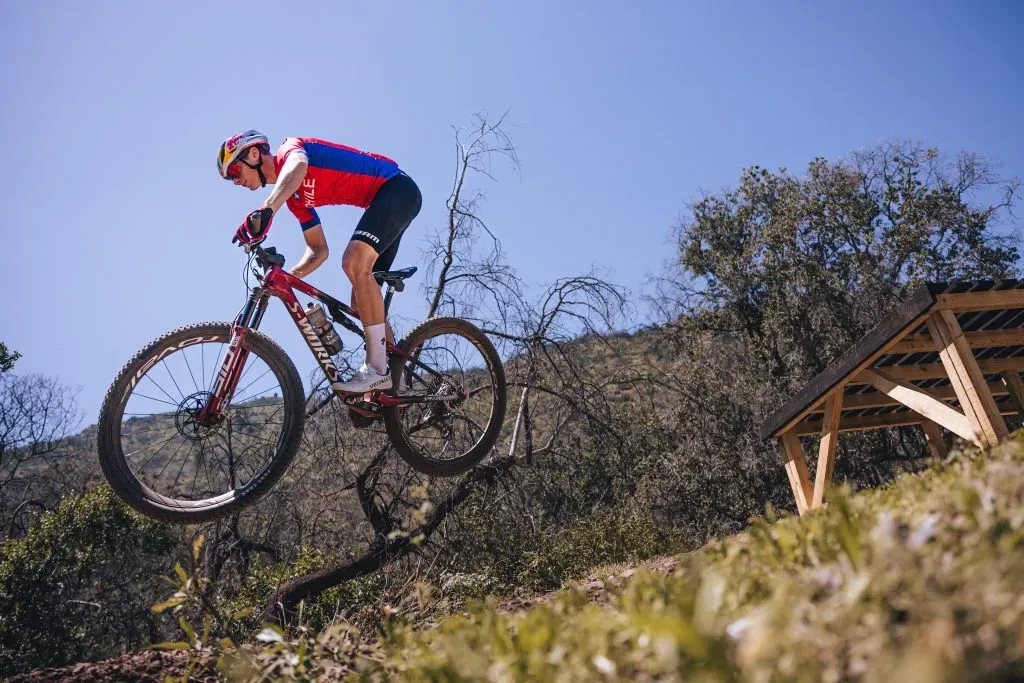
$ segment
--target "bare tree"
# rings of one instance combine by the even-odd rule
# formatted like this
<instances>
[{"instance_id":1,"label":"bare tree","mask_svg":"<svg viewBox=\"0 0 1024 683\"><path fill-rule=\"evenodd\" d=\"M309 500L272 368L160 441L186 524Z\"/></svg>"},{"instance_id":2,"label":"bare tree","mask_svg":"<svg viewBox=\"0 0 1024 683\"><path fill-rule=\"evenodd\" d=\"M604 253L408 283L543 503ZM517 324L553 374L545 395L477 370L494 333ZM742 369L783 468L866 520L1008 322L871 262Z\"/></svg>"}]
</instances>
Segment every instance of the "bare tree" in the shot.
<instances>
[{"instance_id":1,"label":"bare tree","mask_svg":"<svg viewBox=\"0 0 1024 683\"><path fill-rule=\"evenodd\" d=\"M55 467L68 451L69 437L78 427L80 419L76 401L77 393L55 379L36 374L21 376L5 372L0 374L0 504L4 517L0 533L9 534L16 531L16 522L21 514L29 512L37 513L55 503L70 485Z\"/></svg>"},{"instance_id":2,"label":"bare tree","mask_svg":"<svg viewBox=\"0 0 1024 683\"><path fill-rule=\"evenodd\" d=\"M496 161L504 159L512 170L519 170L519 161L515 149L504 128L507 124L505 115L493 122L477 113L471 127L455 130L456 167L451 191L447 201L447 224L435 229L430 236L426 256L428 263L426 292L429 298L427 317L441 314L456 315L472 320L488 319L506 323L509 317L509 308L522 299L522 285L514 271L504 260L500 241L480 216L480 205L485 197L481 190L467 188L467 179L473 173L495 182L491 169Z\"/></svg>"},{"instance_id":3,"label":"bare tree","mask_svg":"<svg viewBox=\"0 0 1024 683\"><path fill-rule=\"evenodd\" d=\"M529 304L521 281L503 256L499 239L479 215L483 192L470 188L472 175L494 180L491 169L496 160L504 160L515 170L519 161L506 131L504 116L493 122L477 115L471 128L455 131L456 167L448 207L447 224L433 233L428 249L428 315L449 314L476 321L492 338L509 360L506 371L512 387L522 388L517 412L511 417L513 437L497 447L491 457L458 479L432 479L420 474L395 457L387 441L381 441L352 484L363 515L373 532L367 548L352 559L282 584L266 610L267 616L284 621L299 602L338 584L374 572L412 554L440 551L431 538L457 518L457 509L470 498L506 481L511 470L552 449L568 421L588 412L599 421L593 394L602 388L588 379L566 345L572 338L606 328L626 304L625 292L594 276L561 279L542 293L536 305ZM545 419L540 430L529 420L530 390L542 396L539 403L555 420ZM525 449L516 447L520 434L524 435Z\"/></svg>"}]
</instances>

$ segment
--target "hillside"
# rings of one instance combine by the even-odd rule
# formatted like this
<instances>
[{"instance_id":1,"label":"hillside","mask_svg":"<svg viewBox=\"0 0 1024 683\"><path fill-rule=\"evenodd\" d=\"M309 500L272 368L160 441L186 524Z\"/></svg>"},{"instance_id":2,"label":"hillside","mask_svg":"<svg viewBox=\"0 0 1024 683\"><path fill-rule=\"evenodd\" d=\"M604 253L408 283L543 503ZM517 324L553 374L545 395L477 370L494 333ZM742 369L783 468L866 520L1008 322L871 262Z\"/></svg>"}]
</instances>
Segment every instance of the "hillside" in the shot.
<instances>
[{"instance_id":1,"label":"hillside","mask_svg":"<svg viewBox=\"0 0 1024 683\"><path fill-rule=\"evenodd\" d=\"M425 630L392 621L379 640L362 638L343 626L327 630L315 640L271 643L254 662L274 680L333 680L355 671L362 680L448 680L565 681L604 680L809 681L832 680L999 681L1024 679L1024 479L1024 432L991 452L965 451L919 475L904 475L884 488L854 495L839 489L829 507L802 519L756 520L747 531L684 556L663 559L637 567L597 568L590 579L550 595L522 601L473 603L466 612ZM132 669L132 662L145 662L151 673L154 662L179 662L161 673L181 675L186 653L139 655L131 658L14 678L20 681L60 680L62 674L89 681L94 667L108 680L148 680L146 668ZM238 659L230 669L244 678ZM247 670L255 681L258 669Z\"/></svg>"}]
</instances>

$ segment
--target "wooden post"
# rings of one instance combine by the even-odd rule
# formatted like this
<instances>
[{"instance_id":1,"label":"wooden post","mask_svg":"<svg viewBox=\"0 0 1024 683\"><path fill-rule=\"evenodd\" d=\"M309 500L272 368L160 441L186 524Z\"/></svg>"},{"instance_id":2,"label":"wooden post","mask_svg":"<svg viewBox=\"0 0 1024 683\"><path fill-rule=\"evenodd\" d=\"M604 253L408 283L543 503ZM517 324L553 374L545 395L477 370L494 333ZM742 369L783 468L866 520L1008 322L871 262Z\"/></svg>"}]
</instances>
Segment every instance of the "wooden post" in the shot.
<instances>
[{"instance_id":1,"label":"wooden post","mask_svg":"<svg viewBox=\"0 0 1024 683\"><path fill-rule=\"evenodd\" d=\"M1008 371L1001 374L1001 378L1016 409L1018 415L1024 415L1024 385L1017 371Z\"/></svg>"},{"instance_id":2,"label":"wooden post","mask_svg":"<svg viewBox=\"0 0 1024 683\"><path fill-rule=\"evenodd\" d=\"M805 456L798 437L793 431L789 431L779 437L780 451L797 506L799 514L803 515L809 508L812 492Z\"/></svg>"},{"instance_id":3,"label":"wooden post","mask_svg":"<svg viewBox=\"0 0 1024 683\"><path fill-rule=\"evenodd\" d=\"M819 507L823 504L825 491L831 483L833 473L843 396L843 387L840 383L828 396L826 401L820 441L816 475L811 504L811 509Z\"/></svg>"},{"instance_id":4,"label":"wooden post","mask_svg":"<svg viewBox=\"0 0 1024 683\"><path fill-rule=\"evenodd\" d=\"M953 312L945 308L931 314L928 324L938 352L965 415L972 424L980 442L986 445L995 445L1009 433L985 381L984 375L967 342Z\"/></svg>"},{"instance_id":5,"label":"wooden post","mask_svg":"<svg viewBox=\"0 0 1024 683\"><path fill-rule=\"evenodd\" d=\"M937 424L931 421L925 421L920 424L924 432L926 441L932 454L933 461L943 461L948 455L948 449L943 438L941 427Z\"/></svg>"}]
</instances>

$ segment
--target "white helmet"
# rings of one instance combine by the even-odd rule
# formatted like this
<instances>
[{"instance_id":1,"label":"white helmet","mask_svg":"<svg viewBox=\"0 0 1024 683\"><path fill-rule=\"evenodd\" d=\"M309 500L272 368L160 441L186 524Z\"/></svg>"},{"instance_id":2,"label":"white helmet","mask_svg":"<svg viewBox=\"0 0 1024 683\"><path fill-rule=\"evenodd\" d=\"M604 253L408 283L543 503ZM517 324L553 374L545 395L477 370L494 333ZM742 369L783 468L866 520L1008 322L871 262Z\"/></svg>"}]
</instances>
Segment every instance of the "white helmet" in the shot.
<instances>
[{"instance_id":1,"label":"white helmet","mask_svg":"<svg viewBox=\"0 0 1024 683\"><path fill-rule=\"evenodd\" d=\"M255 130L248 130L244 132L230 137L221 144L218 152L217 161L218 169L222 178L228 179L228 167L237 160L252 146L260 146L262 152L269 153L269 144L266 136ZM259 167L254 167L243 160L242 163L261 171ZM261 180L263 175L260 171Z\"/></svg>"}]
</instances>

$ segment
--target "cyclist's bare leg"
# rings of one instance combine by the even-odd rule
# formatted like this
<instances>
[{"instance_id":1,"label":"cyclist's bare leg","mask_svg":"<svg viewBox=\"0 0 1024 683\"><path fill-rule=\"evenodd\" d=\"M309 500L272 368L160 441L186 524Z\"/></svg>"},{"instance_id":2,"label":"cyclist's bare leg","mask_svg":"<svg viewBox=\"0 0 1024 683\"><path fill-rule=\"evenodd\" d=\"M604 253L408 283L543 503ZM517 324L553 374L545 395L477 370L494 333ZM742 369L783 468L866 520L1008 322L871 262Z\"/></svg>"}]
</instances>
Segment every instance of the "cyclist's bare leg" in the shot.
<instances>
[{"instance_id":1,"label":"cyclist's bare leg","mask_svg":"<svg viewBox=\"0 0 1024 683\"><path fill-rule=\"evenodd\" d=\"M343 268L352 285L352 295L367 338L367 350L379 344L379 338L375 340L370 339L370 328L385 324L384 304L381 289L371 273L378 256L374 248L364 242L358 241L350 241L343 256ZM383 363L378 360L377 365L382 365L386 373L386 359ZM367 362L371 365L368 351ZM385 326L385 337L387 332Z\"/></svg>"},{"instance_id":2,"label":"cyclist's bare leg","mask_svg":"<svg viewBox=\"0 0 1024 683\"><path fill-rule=\"evenodd\" d=\"M386 330L387 339L389 343L394 344L394 336L392 328L387 320L385 320ZM355 295L355 291L354 287L351 294L350 303L351 307L358 312L358 306Z\"/></svg>"}]
</instances>

